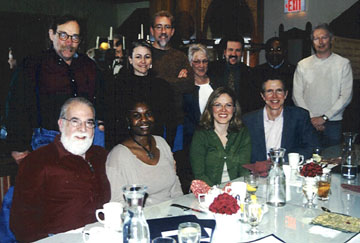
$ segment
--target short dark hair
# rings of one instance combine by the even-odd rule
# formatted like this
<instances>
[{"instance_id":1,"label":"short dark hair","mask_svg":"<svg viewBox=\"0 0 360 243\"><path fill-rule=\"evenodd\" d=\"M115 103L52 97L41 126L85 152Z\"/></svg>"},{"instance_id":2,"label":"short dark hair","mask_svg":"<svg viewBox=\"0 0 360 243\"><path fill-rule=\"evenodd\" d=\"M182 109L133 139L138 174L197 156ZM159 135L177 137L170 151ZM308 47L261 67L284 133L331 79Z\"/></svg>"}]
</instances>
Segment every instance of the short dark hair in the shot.
<instances>
[{"instance_id":1,"label":"short dark hair","mask_svg":"<svg viewBox=\"0 0 360 243\"><path fill-rule=\"evenodd\" d=\"M138 46L144 47L150 50L151 53L151 45L144 40L136 40L138 41L133 41L130 46L129 51L129 57L132 57L133 52L135 48L140 47Z\"/></svg>"},{"instance_id":2,"label":"short dark hair","mask_svg":"<svg viewBox=\"0 0 360 243\"><path fill-rule=\"evenodd\" d=\"M203 113L200 119L200 127L201 127L207 130L214 129L214 121L213 112L212 108L215 102L215 100L223 94L228 94L232 99L234 106L234 112L229 124L228 131L239 131L242 126L241 113L241 109L239 103L233 90L227 87L219 87L211 93Z\"/></svg>"},{"instance_id":3,"label":"short dark hair","mask_svg":"<svg viewBox=\"0 0 360 243\"><path fill-rule=\"evenodd\" d=\"M115 42L114 45L116 47L122 46L123 45L122 40L119 40Z\"/></svg>"},{"instance_id":4,"label":"short dark hair","mask_svg":"<svg viewBox=\"0 0 360 243\"><path fill-rule=\"evenodd\" d=\"M49 27L49 29L52 29L55 34L58 26L64 24L68 22L73 21L77 22L80 28L80 36L81 34L81 27L79 19L72 15L68 14L58 17L55 17L52 21Z\"/></svg>"},{"instance_id":5,"label":"short dark hair","mask_svg":"<svg viewBox=\"0 0 360 243\"><path fill-rule=\"evenodd\" d=\"M314 38L313 35L315 31L315 30L322 29L327 31L329 35L331 41L334 35L333 32L330 27L327 23L323 23L321 24L320 24L313 29L311 33L311 40L313 41Z\"/></svg>"},{"instance_id":6,"label":"short dark hair","mask_svg":"<svg viewBox=\"0 0 360 243\"><path fill-rule=\"evenodd\" d=\"M227 36L222 38L220 42L220 48L221 46L222 50L225 50L227 48L227 44L229 41L240 42L241 44L242 51L244 49L245 41L244 43L244 38L240 35L233 35L231 36Z\"/></svg>"},{"instance_id":7,"label":"short dark hair","mask_svg":"<svg viewBox=\"0 0 360 243\"><path fill-rule=\"evenodd\" d=\"M175 19L173 15L168 11L164 10L163 10L156 12L153 16L151 20L151 26L154 27L155 21L156 18L159 17L166 17L170 19L171 23L171 24L174 28Z\"/></svg>"},{"instance_id":8,"label":"short dark hair","mask_svg":"<svg viewBox=\"0 0 360 243\"><path fill-rule=\"evenodd\" d=\"M262 88L261 92L264 93L265 91L265 84L270 80L279 80L282 84L283 88L285 92L288 90L286 86L286 83L284 81L283 77L282 77L278 75L269 75L271 76L267 76L262 83Z\"/></svg>"},{"instance_id":9,"label":"short dark hair","mask_svg":"<svg viewBox=\"0 0 360 243\"><path fill-rule=\"evenodd\" d=\"M265 44L265 51L267 52L271 49L273 42L278 41L279 41L282 48L285 49L284 41L278 37L273 37L269 39L268 39Z\"/></svg>"}]
</instances>

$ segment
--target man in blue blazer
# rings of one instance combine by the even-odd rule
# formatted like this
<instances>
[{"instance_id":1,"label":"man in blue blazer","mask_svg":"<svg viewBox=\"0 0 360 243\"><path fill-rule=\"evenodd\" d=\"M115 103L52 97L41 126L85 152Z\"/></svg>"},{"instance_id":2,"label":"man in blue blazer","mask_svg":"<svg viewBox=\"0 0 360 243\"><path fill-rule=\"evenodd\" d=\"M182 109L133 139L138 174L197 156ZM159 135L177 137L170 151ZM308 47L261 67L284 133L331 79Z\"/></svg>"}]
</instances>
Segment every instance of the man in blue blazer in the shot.
<instances>
[{"instance_id":1,"label":"man in blue blazer","mask_svg":"<svg viewBox=\"0 0 360 243\"><path fill-rule=\"evenodd\" d=\"M296 152L302 154L307 159L311 157L313 149L318 146L318 141L313 127L310 121L309 112L302 108L291 106L283 106L288 92L281 78L274 76L266 80L262 85L262 92L260 94L265 103L265 108L246 114L243 118L244 123L249 129L252 142L252 147L251 162L262 161L267 160L269 149L273 147L280 147L286 149L285 159L287 162L287 154L291 152Z\"/></svg>"}]
</instances>

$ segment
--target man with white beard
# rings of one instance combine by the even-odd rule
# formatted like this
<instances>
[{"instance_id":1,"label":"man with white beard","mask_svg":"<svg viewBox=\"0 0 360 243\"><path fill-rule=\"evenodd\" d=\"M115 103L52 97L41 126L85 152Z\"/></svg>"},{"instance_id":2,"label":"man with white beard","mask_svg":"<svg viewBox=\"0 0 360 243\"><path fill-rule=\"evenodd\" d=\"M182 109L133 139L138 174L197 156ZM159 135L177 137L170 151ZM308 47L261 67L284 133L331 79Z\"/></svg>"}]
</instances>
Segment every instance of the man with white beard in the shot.
<instances>
[{"instance_id":1,"label":"man with white beard","mask_svg":"<svg viewBox=\"0 0 360 243\"><path fill-rule=\"evenodd\" d=\"M60 133L53 142L34 151L24 158L20 164L16 183L10 217L10 227L19 242L35 241L50 235L78 228L96 221L95 210L99 208L110 199L110 187L105 172L105 164L107 153L102 147L92 145L94 134L95 111L92 103L84 98L79 97L69 99L63 104L58 122Z\"/></svg>"}]
</instances>

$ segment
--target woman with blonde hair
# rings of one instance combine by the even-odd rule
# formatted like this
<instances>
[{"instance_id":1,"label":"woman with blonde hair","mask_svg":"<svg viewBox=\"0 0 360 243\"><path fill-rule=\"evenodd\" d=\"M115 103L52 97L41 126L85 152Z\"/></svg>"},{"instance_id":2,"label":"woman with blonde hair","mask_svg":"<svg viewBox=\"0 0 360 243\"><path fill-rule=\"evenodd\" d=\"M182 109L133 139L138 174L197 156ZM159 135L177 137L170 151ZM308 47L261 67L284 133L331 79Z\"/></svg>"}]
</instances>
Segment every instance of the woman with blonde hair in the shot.
<instances>
[{"instance_id":1,"label":"woman with blonde hair","mask_svg":"<svg viewBox=\"0 0 360 243\"><path fill-rule=\"evenodd\" d=\"M241 176L248 174L248 170L242 167L243 164L250 163L251 147L250 135L246 127L244 127L241 118L241 109L234 93L230 88L225 87L221 87L212 92L209 98L204 112L201 117L200 124L200 129L195 132L192 141L190 151L190 160L195 179L199 179L204 181L211 186L229 181Z\"/></svg>"}]
</instances>

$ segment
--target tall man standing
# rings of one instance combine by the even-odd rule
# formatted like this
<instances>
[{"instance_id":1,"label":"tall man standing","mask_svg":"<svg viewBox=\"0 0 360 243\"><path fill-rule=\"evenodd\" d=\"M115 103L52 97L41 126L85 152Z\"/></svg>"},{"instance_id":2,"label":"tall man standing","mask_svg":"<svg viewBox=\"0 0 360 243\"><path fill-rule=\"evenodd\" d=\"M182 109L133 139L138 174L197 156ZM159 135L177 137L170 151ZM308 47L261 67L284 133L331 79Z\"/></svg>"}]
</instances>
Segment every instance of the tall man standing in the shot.
<instances>
[{"instance_id":1,"label":"tall man standing","mask_svg":"<svg viewBox=\"0 0 360 243\"><path fill-rule=\"evenodd\" d=\"M246 113L252 110L253 99L256 97L257 93L250 79L250 67L241 62L242 57L244 48L244 40L242 36L232 36L230 37L226 37L221 40L220 45L223 49L223 52L225 59L220 60L209 64L209 69L208 74L213 83L217 86L226 86L232 88L235 92L238 97L242 112L242 114Z\"/></svg>"},{"instance_id":2,"label":"tall man standing","mask_svg":"<svg viewBox=\"0 0 360 243\"><path fill-rule=\"evenodd\" d=\"M57 130L57 112L65 101L71 97L85 97L99 107L101 94L99 74L93 61L85 55L77 53L81 38L79 22L74 16L66 15L55 19L48 30L49 38L52 44L51 48L47 50L38 56L26 58L13 77L8 100L8 114L6 124L8 131L8 142L15 160L19 161L27 155L31 149L30 145L34 127L35 128L41 127L50 130ZM103 109L99 108L99 112L98 117L102 120L102 115Z\"/></svg>"},{"instance_id":3,"label":"tall man standing","mask_svg":"<svg viewBox=\"0 0 360 243\"><path fill-rule=\"evenodd\" d=\"M107 153L102 147L92 145L95 123L95 110L92 104L83 97L68 99L61 108L60 116L58 116L58 127L61 133L56 137L55 141L30 153L20 164L15 187L10 217L10 226L19 242L35 241L53 234L75 229L96 221L95 214L96 209L101 208L103 204L110 200L110 186L105 171L105 164Z\"/></svg>"},{"instance_id":4,"label":"tall man standing","mask_svg":"<svg viewBox=\"0 0 360 243\"><path fill-rule=\"evenodd\" d=\"M183 123L182 98L182 94L191 92L195 88L193 71L189 63L187 56L182 52L171 47L170 42L171 38L174 34L175 30L174 25L174 18L168 11L160 11L153 16L150 31L155 40L152 46L152 50L153 60L152 65L153 71L156 76L165 80L171 85L174 93L174 101L175 105L174 109L175 119L179 125ZM167 135L171 135L172 131L167 130Z\"/></svg>"},{"instance_id":5,"label":"tall man standing","mask_svg":"<svg viewBox=\"0 0 360 243\"><path fill-rule=\"evenodd\" d=\"M352 94L353 76L350 61L331 51L331 43L333 35L327 24L321 24L312 31L311 37L315 51L315 54L300 61L297 66L294 77L293 98L295 105L302 107L310 112L311 122L318 132L320 144L324 148L334 145L339 144L341 139L342 124L342 116L346 106L351 102Z\"/></svg>"}]
</instances>

